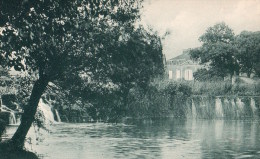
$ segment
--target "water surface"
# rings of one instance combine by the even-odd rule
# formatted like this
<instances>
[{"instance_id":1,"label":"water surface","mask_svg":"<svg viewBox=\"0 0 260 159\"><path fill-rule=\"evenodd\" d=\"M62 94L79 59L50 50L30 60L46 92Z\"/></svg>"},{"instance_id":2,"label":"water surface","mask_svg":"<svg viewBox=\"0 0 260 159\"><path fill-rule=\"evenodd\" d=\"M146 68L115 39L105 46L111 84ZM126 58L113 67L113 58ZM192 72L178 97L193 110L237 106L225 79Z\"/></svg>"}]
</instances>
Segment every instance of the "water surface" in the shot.
<instances>
[{"instance_id":1,"label":"water surface","mask_svg":"<svg viewBox=\"0 0 260 159\"><path fill-rule=\"evenodd\" d=\"M118 124L96 123L74 124L63 123L51 125L49 134L43 131L39 134L30 133L32 144L27 144L27 148L37 152L42 158L47 159L111 159L115 158L132 159L160 159L185 158L189 159L212 158L260 158L260 127L258 121L220 120L191 120L169 119L159 119L155 120L136 120ZM38 142L34 142L35 138Z\"/></svg>"}]
</instances>

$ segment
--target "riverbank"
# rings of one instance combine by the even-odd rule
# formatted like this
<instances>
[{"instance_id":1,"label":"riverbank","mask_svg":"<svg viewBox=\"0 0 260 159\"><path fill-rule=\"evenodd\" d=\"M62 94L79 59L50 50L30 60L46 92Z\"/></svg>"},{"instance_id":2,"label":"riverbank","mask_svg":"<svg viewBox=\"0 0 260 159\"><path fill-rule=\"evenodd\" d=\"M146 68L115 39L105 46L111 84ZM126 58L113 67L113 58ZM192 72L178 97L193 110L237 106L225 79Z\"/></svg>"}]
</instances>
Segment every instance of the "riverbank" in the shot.
<instances>
[{"instance_id":1,"label":"riverbank","mask_svg":"<svg viewBox=\"0 0 260 159\"><path fill-rule=\"evenodd\" d=\"M1 153L0 159L39 159L36 154L33 153L25 150L14 150L16 151L12 150L12 151L4 149L4 147L3 149L0 142L0 155Z\"/></svg>"},{"instance_id":2,"label":"riverbank","mask_svg":"<svg viewBox=\"0 0 260 159\"><path fill-rule=\"evenodd\" d=\"M37 155L32 152L22 149L18 149L13 147L13 146L9 141L8 139L3 140L2 137L3 137L2 135L6 133L7 126L6 122L0 119L0 159L38 159Z\"/></svg>"},{"instance_id":3,"label":"riverbank","mask_svg":"<svg viewBox=\"0 0 260 159\"><path fill-rule=\"evenodd\" d=\"M248 83L238 82L232 85L230 81L206 82L200 82L194 81L190 82L184 81L185 82L166 81L154 82L147 91L144 91L136 89L130 95L128 107L129 117L140 118L167 117L171 116L183 118L204 118L210 119L217 118L221 118L221 117L238 119L251 117L255 118L260 116L260 84L259 80L252 83Z\"/></svg>"},{"instance_id":4,"label":"riverbank","mask_svg":"<svg viewBox=\"0 0 260 159\"><path fill-rule=\"evenodd\" d=\"M259 101L260 95L260 80L251 80L249 83L238 80L233 84L229 81L200 82L196 81L178 81L158 80L150 84L148 88L144 89L140 88L132 88L127 96L123 98L115 93L105 94L103 98L92 104L88 103L87 109L63 109L60 107L59 111L62 122L72 122L74 123L98 121L111 122L117 122L125 118L155 118L168 117L193 118L197 113L196 118L204 118L211 119L224 117L225 118L229 118L238 119L250 117L251 114L253 118L260 115ZM215 112L220 111L220 114Z\"/></svg>"},{"instance_id":5,"label":"riverbank","mask_svg":"<svg viewBox=\"0 0 260 159\"><path fill-rule=\"evenodd\" d=\"M38 159L38 156L32 152L22 149L18 149L13 147L11 143L7 142L9 141L8 140L0 142L0 159Z\"/></svg>"},{"instance_id":6,"label":"riverbank","mask_svg":"<svg viewBox=\"0 0 260 159\"><path fill-rule=\"evenodd\" d=\"M81 103L81 105L60 105L55 99L51 102L46 99L39 103L39 108L42 108L43 104L46 108L40 111L41 112L48 111L47 115L52 117L51 122L58 121L74 123L79 123L100 121L109 122L118 122L122 119L127 118L153 118L168 117L191 118L204 118L211 119L223 117L237 119L251 117L255 118L260 115L259 101L260 95L260 84L259 80L251 80L250 83L239 80L234 84L229 81L200 82L196 81L177 81L159 80L151 83L146 89L136 88L132 88L126 97L123 97L114 92L102 95L102 99L98 98L92 103ZM37 119L38 123L42 123L41 114ZM64 99L60 98L58 99L61 101Z\"/></svg>"}]
</instances>

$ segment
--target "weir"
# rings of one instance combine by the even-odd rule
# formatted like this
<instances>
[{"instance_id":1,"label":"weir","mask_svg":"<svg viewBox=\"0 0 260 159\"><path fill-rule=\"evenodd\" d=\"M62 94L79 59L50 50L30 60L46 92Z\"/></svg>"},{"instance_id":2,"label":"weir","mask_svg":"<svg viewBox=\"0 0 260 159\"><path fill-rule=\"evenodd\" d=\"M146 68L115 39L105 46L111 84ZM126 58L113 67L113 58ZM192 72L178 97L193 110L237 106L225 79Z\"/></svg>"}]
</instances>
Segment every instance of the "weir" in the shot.
<instances>
[{"instance_id":1,"label":"weir","mask_svg":"<svg viewBox=\"0 0 260 159\"><path fill-rule=\"evenodd\" d=\"M194 101L192 98L192 118L196 118L197 117L197 113Z\"/></svg>"},{"instance_id":2,"label":"weir","mask_svg":"<svg viewBox=\"0 0 260 159\"><path fill-rule=\"evenodd\" d=\"M224 118L227 119L259 119L260 115L260 107L259 105L260 101L260 97L258 96L243 96L239 97L231 96L227 97L223 96L212 97L202 96L195 96L191 98L191 102L189 103L187 102L189 108L190 109L186 111L186 117L189 118L213 119L215 118L218 119Z\"/></svg>"},{"instance_id":3,"label":"weir","mask_svg":"<svg viewBox=\"0 0 260 159\"><path fill-rule=\"evenodd\" d=\"M37 115L38 113L38 118L44 122L46 124L50 124L54 122L61 122L60 116L57 110L52 111L52 108L41 99L39 102L38 106ZM19 125L20 123L21 112L16 111L11 109L4 105L1 105L0 110L0 118L8 122L8 125ZM56 116L57 117L57 121L55 121L53 112Z\"/></svg>"},{"instance_id":4,"label":"weir","mask_svg":"<svg viewBox=\"0 0 260 159\"><path fill-rule=\"evenodd\" d=\"M223 118L224 117L222 105L222 102L220 98L216 98L215 104L216 102L215 107L215 113L217 118Z\"/></svg>"},{"instance_id":5,"label":"weir","mask_svg":"<svg viewBox=\"0 0 260 159\"><path fill-rule=\"evenodd\" d=\"M54 112L57 118L57 122L61 122L60 116L57 110L52 111L52 108L41 99L39 102L38 107L37 113L40 119L40 120L44 121L45 124L49 124L55 122L56 122L54 118L54 114L53 114ZM0 116L3 120L7 121L9 125L18 125L20 124L20 120L21 112L16 111L11 109L4 105L1 105L0 112Z\"/></svg>"},{"instance_id":6,"label":"weir","mask_svg":"<svg viewBox=\"0 0 260 159\"><path fill-rule=\"evenodd\" d=\"M41 98L38 105L38 108L37 113L44 117L44 119L43 119L46 124L49 123L53 123L54 121L54 116L50 106L44 102L43 101Z\"/></svg>"},{"instance_id":7,"label":"weir","mask_svg":"<svg viewBox=\"0 0 260 159\"><path fill-rule=\"evenodd\" d=\"M242 98L237 98L236 101L236 103L238 111L238 115L240 115L244 113L244 104L241 99Z\"/></svg>"},{"instance_id":8,"label":"weir","mask_svg":"<svg viewBox=\"0 0 260 159\"><path fill-rule=\"evenodd\" d=\"M252 98L250 100L250 105L254 119L255 118L259 117L257 115L257 110L258 110L256 106L255 100Z\"/></svg>"},{"instance_id":9,"label":"weir","mask_svg":"<svg viewBox=\"0 0 260 159\"><path fill-rule=\"evenodd\" d=\"M14 112L10 112L10 116L8 117L10 117L9 121L9 125L16 125L17 124L16 119Z\"/></svg>"},{"instance_id":10,"label":"weir","mask_svg":"<svg viewBox=\"0 0 260 159\"><path fill-rule=\"evenodd\" d=\"M55 109L55 113L57 118L57 122L61 122L60 116L58 111L56 110L58 109Z\"/></svg>"},{"instance_id":11,"label":"weir","mask_svg":"<svg viewBox=\"0 0 260 159\"><path fill-rule=\"evenodd\" d=\"M44 119L43 119L45 123L46 124L50 124L55 122L61 122L60 116L57 110L58 109L54 109L54 112L51 106L48 103L44 102L41 98L38 105L38 109L37 113L41 115L40 116L44 117ZM56 115L57 119L56 117L57 121L55 121L55 120L54 115Z\"/></svg>"},{"instance_id":12,"label":"weir","mask_svg":"<svg viewBox=\"0 0 260 159\"><path fill-rule=\"evenodd\" d=\"M16 111L13 110L4 105L1 105L1 109L0 112L2 115L0 116L3 116L4 120L8 121L8 124L11 125L16 125L20 123L20 121L17 121L21 119L19 117L17 120L16 115L17 114Z\"/></svg>"},{"instance_id":13,"label":"weir","mask_svg":"<svg viewBox=\"0 0 260 159\"><path fill-rule=\"evenodd\" d=\"M230 101L231 105L232 110L231 108L231 110L233 113L234 114L236 115L234 116L238 116L238 113L236 108L235 99L232 98Z\"/></svg>"}]
</instances>

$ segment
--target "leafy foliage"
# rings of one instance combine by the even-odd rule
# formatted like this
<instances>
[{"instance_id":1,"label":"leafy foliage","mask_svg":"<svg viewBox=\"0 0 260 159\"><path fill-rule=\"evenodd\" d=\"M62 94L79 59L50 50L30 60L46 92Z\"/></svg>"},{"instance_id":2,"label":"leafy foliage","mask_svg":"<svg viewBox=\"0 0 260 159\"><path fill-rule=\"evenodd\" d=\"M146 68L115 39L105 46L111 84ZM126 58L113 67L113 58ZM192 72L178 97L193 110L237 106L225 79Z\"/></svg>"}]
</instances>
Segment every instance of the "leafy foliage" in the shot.
<instances>
[{"instance_id":1,"label":"leafy foliage","mask_svg":"<svg viewBox=\"0 0 260 159\"><path fill-rule=\"evenodd\" d=\"M260 63L259 59L260 55L260 32L252 32L244 31L237 35L236 38L236 45L238 49L238 54L237 52L236 56L239 61L240 66L241 68L241 72L246 73L249 78L251 74L251 73L255 73L258 76L260 76Z\"/></svg>"},{"instance_id":2,"label":"leafy foliage","mask_svg":"<svg viewBox=\"0 0 260 159\"><path fill-rule=\"evenodd\" d=\"M234 55L237 51L236 47L234 45L234 39L235 37L233 31L224 23L219 23L211 27L209 27L206 31L199 39L203 44L200 48L192 49L190 53L192 59L197 60L199 60L201 64L207 64L212 73L213 72L214 72L222 77L224 77L228 75L234 75L235 71L237 74L239 71L239 66L237 60Z\"/></svg>"},{"instance_id":3,"label":"leafy foliage","mask_svg":"<svg viewBox=\"0 0 260 159\"><path fill-rule=\"evenodd\" d=\"M1 37L2 65L13 67L17 70L38 70L40 76L44 76L51 81L64 78L69 74L78 74L79 70L87 72L95 72L92 70L100 70L95 75L96 79L104 77L105 70L108 66L108 59L113 48L111 46L116 46L119 42L119 36L124 35L125 26L129 25L128 29L133 30L131 23L137 18L137 12L132 12L132 8L138 10L138 6L133 8L133 1L128 4L121 4L118 2L96 1L98 2L83 1L79 2L75 1L56 1L48 0L46 1L29 1L24 3L16 14L7 12L7 15L2 15L8 17L10 22L5 23L3 34L4 36ZM111 37L115 32L121 33ZM103 49L109 44L110 48ZM14 16L8 16L10 13Z\"/></svg>"},{"instance_id":4,"label":"leafy foliage","mask_svg":"<svg viewBox=\"0 0 260 159\"><path fill-rule=\"evenodd\" d=\"M170 82L170 83L163 81L154 82L149 85L149 90L145 91L139 88L133 88L130 92L128 98L128 106L127 108L128 116L138 118L144 118L163 117L167 117L171 116L178 117L186 117L185 115L187 110L186 103L188 99L192 94L192 88L186 83L182 83Z\"/></svg>"},{"instance_id":5,"label":"leafy foliage","mask_svg":"<svg viewBox=\"0 0 260 159\"><path fill-rule=\"evenodd\" d=\"M162 48L160 38L151 30L147 31L141 26L136 28L134 23L139 17L140 1L130 0L126 2L122 1L109 1L105 0L93 1L67 1L40 0L36 1L28 1L20 2L17 7L17 12L9 11L11 3L3 3L1 15L3 18L1 23L4 27L3 36L0 36L1 42L0 56L2 57L1 64L5 67L13 67L19 71L23 70L32 75L37 72L36 77L43 78L49 82L53 82L57 86L66 91L72 104L78 100L88 103L93 103L98 114L105 112L107 104L103 103L115 98L123 99L119 103L123 103L129 91L132 87L139 86L145 89L151 79L163 73L162 52ZM107 101L100 100L101 98Z\"/></svg>"},{"instance_id":6,"label":"leafy foliage","mask_svg":"<svg viewBox=\"0 0 260 159\"><path fill-rule=\"evenodd\" d=\"M73 101L97 101L96 107L99 103L99 99L105 96L113 91L118 92L120 98L125 98L130 88L137 85L145 89L148 82L157 74L163 73L162 52L160 38L151 31L146 31L140 26L137 30L134 23L139 17L139 11L141 7L141 2L136 0L119 1L115 0L97 0L91 1L85 0L79 1L47 0L29 0L16 2L12 1L1 1L0 10L1 21L0 24L4 29L0 38L0 53L1 65L5 67L12 67L19 71L25 71L29 74L36 74L36 79L32 89L28 103L25 108L21 124L12 138L16 145L21 146L30 127L34 117L38 103L50 81L68 93L67 94L72 97ZM98 112L103 109L107 105L102 105ZM10 10L13 6L17 10Z\"/></svg>"},{"instance_id":7,"label":"leafy foliage","mask_svg":"<svg viewBox=\"0 0 260 159\"><path fill-rule=\"evenodd\" d=\"M224 23L220 23L208 28L206 32L198 39L203 43L201 47L192 49L190 53L192 59L200 61L200 63L209 66L209 70L199 70L196 75L197 80L204 80L211 77L215 76L224 77L228 75L234 75L234 73L238 74L239 72L246 73L249 78L252 73L259 77L259 72L260 40L260 33L256 32L242 31L239 35L235 36L232 30ZM208 74L208 77L205 76Z\"/></svg>"},{"instance_id":8,"label":"leafy foliage","mask_svg":"<svg viewBox=\"0 0 260 159\"><path fill-rule=\"evenodd\" d=\"M211 71L213 70L208 70L204 68L200 69L198 69L195 73L194 71L194 76L193 74L195 80L198 81L219 81L224 79L220 77L223 75L221 74L217 74L220 72Z\"/></svg>"}]
</instances>

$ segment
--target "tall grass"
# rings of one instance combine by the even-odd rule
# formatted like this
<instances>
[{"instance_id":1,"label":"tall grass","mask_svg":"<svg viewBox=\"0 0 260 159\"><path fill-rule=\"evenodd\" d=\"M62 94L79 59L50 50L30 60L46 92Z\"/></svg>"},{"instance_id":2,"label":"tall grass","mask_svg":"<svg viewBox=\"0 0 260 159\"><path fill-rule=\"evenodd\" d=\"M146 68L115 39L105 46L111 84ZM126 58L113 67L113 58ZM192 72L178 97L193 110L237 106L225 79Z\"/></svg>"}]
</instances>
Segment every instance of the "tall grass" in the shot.
<instances>
[{"instance_id":1,"label":"tall grass","mask_svg":"<svg viewBox=\"0 0 260 159\"><path fill-rule=\"evenodd\" d=\"M151 83L151 84L147 90L137 89L139 88L132 89L128 97L128 105L127 109L128 114L126 115L136 118L144 118L173 116L178 117L184 117L185 113L185 109L183 106L191 95L191 87L190 87L185 83L181 83L166 81L161 81L159 82L155 82Z\"/></svg>"},{"instance_id":2,"label":"tall grass","mask_svg":"<svg viewBox=\"0 0 260 159\"><path fill-rule=\"evenodd\" d=\"M217 96L260 96L260 86L258 82L251 84L244 83L240 82L232 85L230 81L207 82L203 82L191 81L192 82L184 81L171 81L166 80L162 81L152 82L148 90L144 91L138 88L132 89L128 97L127 115L136 118L163 117L168 116L181 117L185 117L185 113L189 104L191 103L192 96L206 96L214 98Z\"/></svg>"},{"instance_id":3,"label":"tall grass","mask_svg":"<svg viewBox=\"0 0 260 159\"><path fill-rule=\"evenodd\" d=\"M218 96L232 95L237 96L256 96L260 95L260 83L258 82L252 84L242 83L236 83L232 85L230 81L226 81L210 82L199 82L195 81L188 84L192 89L192 94L195 95L199 95Z\"/></svg>"}]
</instances>

